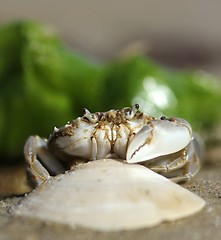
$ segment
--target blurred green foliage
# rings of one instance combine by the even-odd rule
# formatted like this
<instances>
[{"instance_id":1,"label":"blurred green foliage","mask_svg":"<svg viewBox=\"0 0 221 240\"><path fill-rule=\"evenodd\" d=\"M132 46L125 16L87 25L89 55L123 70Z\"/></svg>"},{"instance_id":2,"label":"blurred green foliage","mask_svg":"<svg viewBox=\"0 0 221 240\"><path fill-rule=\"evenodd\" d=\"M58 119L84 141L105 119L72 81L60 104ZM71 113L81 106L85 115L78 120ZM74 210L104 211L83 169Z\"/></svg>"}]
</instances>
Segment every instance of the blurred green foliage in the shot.
<instances>
[{"instance_id":1,"label":"blurred green foliage","mask_svg":"<svg viewBox=\"0 0 221 240\"><path fill-rule=\"evenodd\" d=\"M142 56L136 56L120 59L104 64L99 63L70 50L62 43L54 30L49 26L31 22L19 22L4 26L0 30L0 158L9 161L20 158L21 160L24 142L29 135L37 134L41 136L48 137L54 126L61 126L80 115L83 107L87 107L91 112L101 111L128 106L136 102L140 104L141 110L151 115L158 116L162 115L183 117L190 121L195 129L210 129L221 120L221 111L220 107L221 97L221 89L219 79L204 72L172 71L166 69L147 58Z\"/></svg>"},{"instance_id":2,"label":"blurred green foliage","mask_svg":"<svg viewBox=\"0 0 221 240\"><path fill-rule=\"evenodd\" d=\"M212 75L202 71L172 71L164 68L152 60L142 56L136 56L126 59L119 59L119 60L109 64L106 76L104 94L105 92L105 103L110 109L113 105L119 108L131 103L133 104L138 102L141 110L151 115L158 117L163 115L170 116L176 116L184 118L188 120L196 131L205 130L210 130L221 121L221 110L220 106L221 100L221 80Z\"/></svg>"},{"instance_id":3,"label":"blurred green foliage","mask_svg":"<svg viewBox=\"0 0 221 240\"><path fill-rule=\"evenodd\" d=\"M94 111L101 108L100 95L102 91L97 91L101 85L103 70L103 66L92 61L76 53L73 53L62 44L54 30L51 27L31 22L21 22L8 25L0 29L0 154L3 159L11 159L21 157L25 140L30 134L38 134L47 137L52 130L54 125L59 126L81 113L84 106L87 106Z\"/></svg>"}]
</instances>

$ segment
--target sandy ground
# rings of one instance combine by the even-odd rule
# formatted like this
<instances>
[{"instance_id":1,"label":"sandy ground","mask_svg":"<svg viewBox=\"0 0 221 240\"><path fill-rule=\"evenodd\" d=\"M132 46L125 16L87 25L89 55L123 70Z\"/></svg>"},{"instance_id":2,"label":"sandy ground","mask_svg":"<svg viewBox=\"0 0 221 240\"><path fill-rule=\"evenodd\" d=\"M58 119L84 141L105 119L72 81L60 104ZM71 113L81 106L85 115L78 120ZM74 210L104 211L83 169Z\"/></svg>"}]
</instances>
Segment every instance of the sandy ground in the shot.
<instances>
[{"instance_id":1,"label":"sandy ground","mask_svg":"<svg viewBox=\"0 0 221 240\"><path fill-rule=\"evenodd\" d=\"M189 183L184 184L184 187L197 194L206 200L207 204L205 208L199 213L193 216L171 223L163 223L156 227L133 231L111 232L107 233L94 231L86 229L74 228L69 227L69 226L40 221L35 218L31 219L13 216L10 212L11 207L17 204L21 200L22 196L2 198L0 201L0 240L14 239L31 240L42 239L46 240L57 239L105 239L118 239L122 240L137 239L141 240L144 239L185 239L199 240L208 239L221 239L221 166L212 165L208 165L203 167L199 174Z\"/></svg>"}]
</instances>

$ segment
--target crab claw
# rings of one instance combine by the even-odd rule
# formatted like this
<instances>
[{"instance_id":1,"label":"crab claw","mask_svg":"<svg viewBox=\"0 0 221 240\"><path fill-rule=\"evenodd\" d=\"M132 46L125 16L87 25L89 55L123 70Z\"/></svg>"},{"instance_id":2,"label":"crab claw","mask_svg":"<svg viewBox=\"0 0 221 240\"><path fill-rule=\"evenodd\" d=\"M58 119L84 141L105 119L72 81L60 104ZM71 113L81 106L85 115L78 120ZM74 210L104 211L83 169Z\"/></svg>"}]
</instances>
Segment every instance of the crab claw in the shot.
<instances>
[{"instance_id":1,"label":"crab claw","mask_svg":"<svg viewBox=\"0 0 221 240\"><path fill-rule=\"evenodd\" d=\"M150 121L148 125L144 126L131 140L129 143L127 151L126 159L128 163L135 163L145 161L161 156L174 153L179 151L186 147L192 139L192 131L191 127L189 123L183 119L176 118L172 119L162 118L162 119Z\"/></svg>"}]
</instances>

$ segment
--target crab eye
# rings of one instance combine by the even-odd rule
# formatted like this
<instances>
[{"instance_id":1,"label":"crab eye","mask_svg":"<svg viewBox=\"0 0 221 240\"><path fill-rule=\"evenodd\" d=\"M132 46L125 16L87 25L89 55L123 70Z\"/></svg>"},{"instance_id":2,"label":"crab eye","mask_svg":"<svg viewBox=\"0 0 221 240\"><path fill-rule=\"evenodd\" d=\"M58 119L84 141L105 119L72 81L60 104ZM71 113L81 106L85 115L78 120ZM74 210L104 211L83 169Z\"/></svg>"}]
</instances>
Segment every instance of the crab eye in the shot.
<instances>
[{"instance_id":1,"label":"crab eye","mask_svg":"<svg viewBox=\"0 0 221 240\"><path fill-rule=\"evenodd\" d=\"M132 108L133 109L137 112L139 109L139 104L134 104Z\"/></svg>"},{"instance_id":2,"label":"crab eye","mask_svg":"<svg viewBox=\"0 0 221 240\"><path fill-rule=\"evenodd\" d=\"M162 116L161 118L160 116L160 120L166 120L168 118L166 116Z\"/></svg>"}]
</instances>

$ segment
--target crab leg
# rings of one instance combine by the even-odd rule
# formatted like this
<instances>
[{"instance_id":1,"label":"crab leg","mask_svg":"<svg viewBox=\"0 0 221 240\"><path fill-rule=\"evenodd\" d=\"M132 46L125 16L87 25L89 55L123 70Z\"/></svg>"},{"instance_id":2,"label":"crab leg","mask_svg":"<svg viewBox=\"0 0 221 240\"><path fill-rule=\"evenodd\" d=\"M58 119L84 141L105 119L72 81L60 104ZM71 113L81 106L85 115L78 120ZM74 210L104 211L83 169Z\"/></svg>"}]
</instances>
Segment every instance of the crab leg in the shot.
<instances>
[{"instance_id":1,"label":"crab leg","mask_svg":"<svg viewBox=\"0 0 221 240\"><path fill-rule=\"evenodd\" d=\"M38 186L39 185L43 182L50 178L50 175L46 168L51 172L55 174L63 173L65 170L63 166L59 163L57 159L54 158L47 148L47 142L45 139L41 138L38 136L30 136L27 140L24 149L24 153L26 161L28 165L28 174L29 174L31 178L31 182L34 186ZM39 157L39 161L37 157Z\"/></svg>"},{"instance_id":2,"label":"crab leg","mask_svg":"<svg viewBox=\"0 0 221 240\"><path fill-rule=\"evenodd\" d=\"M166 172L164 167L161 168L161 166L157 167L151 167L152 170L161 173L168 173L173 171L175 173L177 170L177 176L175 177L171 177L170 179L175 182L181 182L185 181L190 180L197 174L200 169L201 165L201 161L202 157L203 147L200 139L196 138L194 138L190 143L187 148L185 152L183 152L183 157L176 159L170 163L166 165Z\"/></svg>"},{"instance_id":3,"label":"crab leg","mask_svg":"<svg viewBox=\"0 0 221 240\"><path fill-rule=\"evenodd\" d=\"M173 181L176 182L180 182L190 180L199 170L200 169L203 150L203 144L200 138L196 136L195 137L192 141L191 141L189 145L181 151L170 155L164 156L162 156L154 161L159 164L156 165L150 162L148 165L148 161L145 163L143 165L158 173L159 173L169 178Z\"/></svg>"},{"instance_id":4,"label":"crab leg","mask_svg":"<svg viewBox=\"0 0 221 240\"><path fill-rule=\"evenodd\" d=\"M180 155L181 155L180 157L173 160L169 163L165 165L161 166L156 166L150 167L150 169L158 173L168 173L172 171L175 171L185 166L189 160L188 160L186 156L187 152L187 151L186 147L183 151L181 151Z\"/></svg>"},{"instance_id":5,"label":"crab leg","mask_svg":"<svg viewBox=\"0 0 221 240\"><path fill-rule=\"evenodd\" d=\"M197 174L200 169L201 165L201 161L203 153L203 144L200 138L195 136L195 138L191 142L188 147L188 150L186 158L188 159L187 164L183 167L183 171L182 175L175 177L171 178L172 181L176 182L180 182L190 180Z\"/></svg>"}]
</instances>

